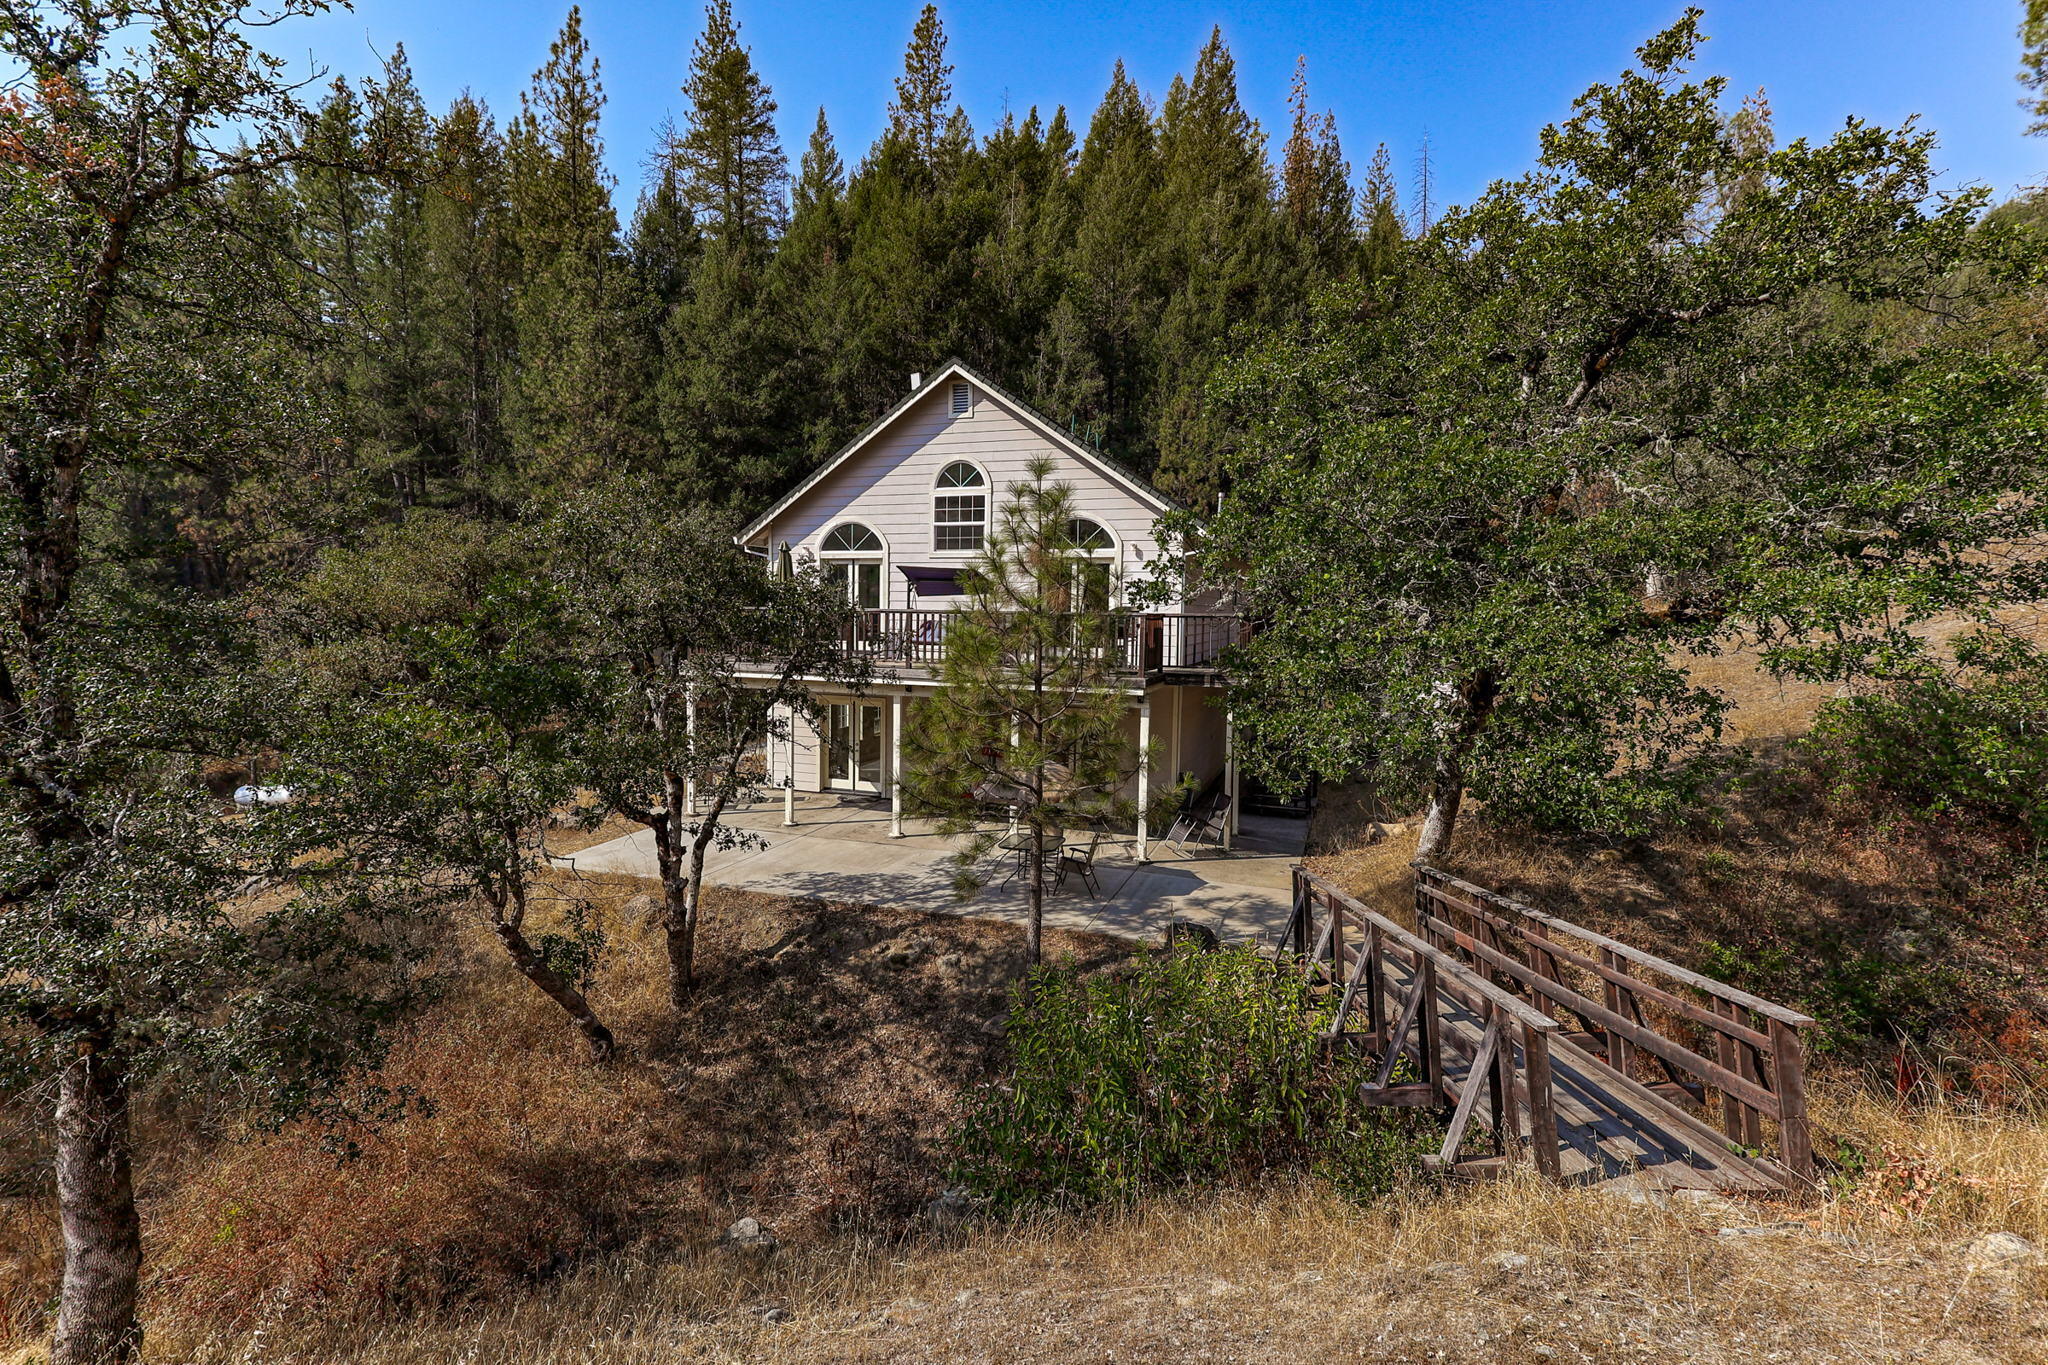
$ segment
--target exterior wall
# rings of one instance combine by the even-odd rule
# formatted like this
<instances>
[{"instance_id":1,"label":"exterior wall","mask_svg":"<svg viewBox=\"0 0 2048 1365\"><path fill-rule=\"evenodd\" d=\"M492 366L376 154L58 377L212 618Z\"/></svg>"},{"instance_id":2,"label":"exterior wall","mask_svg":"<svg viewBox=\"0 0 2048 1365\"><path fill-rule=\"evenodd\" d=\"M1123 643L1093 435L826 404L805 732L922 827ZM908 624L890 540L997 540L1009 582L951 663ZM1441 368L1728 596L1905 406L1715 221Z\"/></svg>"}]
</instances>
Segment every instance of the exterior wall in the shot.
<instances>
[{"instance_id":1,"label":"exterior wall","mask_svg":"<svg viewBox=\"0 0 2048 1365\"><path fill-rule=\"evenodd\" d=\"M1165 753L1162 763L1162 780L1170 781L1183 772L1191 772L1200 785L1205 786L1223 772L1225 752L1225 719L1222 707L1223 692L1221 688L1188 686L1161 689L1155 695L1155 713L1160 704L1159 693L1172 693L1173 699L1165 704L1177 708L1176 745Z\"/></svg>"},{"instance_id":2,"label":"exterior wall","mask_svg":"<svg viewBox=\"0 0 2048 1365\"><path fill-rule=\"evenodd\" d=\"M1005 499L1009 484L1027 478L1027 463L1040 456L1054 459L1056 478L1073 486L1076 512L1105 526L1118 541L1120 574L1129 582L1142 577L1145 563L1156 556L1152 508L1113 480L1048 439L1002 401L971 383L972 403L968 414L954 417L949 405L953 380L935 384L849 460L779 514L752 542L774 556L785 542L798 557L817 553L827 532L844 521L857 521L873 530L885 542L883 606L889 608L941 608L958 604L959 597L915 598L899 567L958 567L974 559L971 552L932 549L932 498L938 474L948 463L964 459L977 465L987 478L991 520Z\"/></svg>"}]
</instances>

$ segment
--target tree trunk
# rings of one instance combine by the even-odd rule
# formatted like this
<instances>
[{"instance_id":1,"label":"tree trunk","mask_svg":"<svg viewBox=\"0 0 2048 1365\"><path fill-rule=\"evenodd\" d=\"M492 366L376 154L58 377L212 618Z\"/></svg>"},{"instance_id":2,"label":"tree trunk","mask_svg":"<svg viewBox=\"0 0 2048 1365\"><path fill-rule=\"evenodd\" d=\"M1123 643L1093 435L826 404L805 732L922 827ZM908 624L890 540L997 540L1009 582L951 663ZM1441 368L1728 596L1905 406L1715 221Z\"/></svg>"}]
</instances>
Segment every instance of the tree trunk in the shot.
<instances>
[{"instance_id":1,"label":"tree trunk","mask_svg":"<svg viewBox=\"0 0 2048 1365\"><path fill-rule=\"evenodd\" d=\"M691 845L688 869L681 907L672 909L667 928L667 942L671 971L671 1001L678 1010L686 1004L694 988L694 937L700 916L705 864L709 846L714 839L727 800L722 786L705 813L698 821Z\"/></svg>"},{"instance_id":2,"label":"tree trunk","mask_svg":"<svg viewBox=\"0 0 2048 1365\"><path fill-rule=\"evenodd\" d=\"M103 1365L132 1359L139 1350L142 1333L134 1312L141 1255L139 1221L132 1185L128 1081L123 1066L90 1044L61 1071L56 1119L56 1176L65 1255L59 1311L51 1357L53 1365Z\"/></svg>"},{"instance_id":3,"label":"tree trunk","mask_svg":"<svg viewBox=\"0 0 2048 1365\"><path fill-rule=\"evenodd\" d=\"M1434 865L1449 848L1461 805L1465 782L1465 759L1489 720L1499 694L1499 681L1490 669L1479 669L1460 690L1463 715L1438 754L1432 775L1432 789L1412 866Z\"/></svg>"},{"instance_id":4,"label":"tree trunk","mask_svg":"<svg viewBox=\"0 0 2048 1365\"><path fill-rule=\"evenodd\" d=\"M1027 963L1032 967L1041 963L1044 862L1043 858L1045 835L1043 825L1034 819L1032 826L1032 866L1028 897L1029 911L1027 927L1026 950Z\"/></svg>"},{"instance_id":5,"label":"tree trunk","mask_svg":"<svg viewBox=\"0 0 2048 1365\"><path fill-rule=\"evenodd\" d=\"M504 945L518 970L567 1013L588 1044L593 1060L601 1063L611 1061L616 1051L615 1037L597 1017L583 994L569 981L551 967L516 926L500 919L492 925L493 931Z\"/></svg>"}]
</instances>

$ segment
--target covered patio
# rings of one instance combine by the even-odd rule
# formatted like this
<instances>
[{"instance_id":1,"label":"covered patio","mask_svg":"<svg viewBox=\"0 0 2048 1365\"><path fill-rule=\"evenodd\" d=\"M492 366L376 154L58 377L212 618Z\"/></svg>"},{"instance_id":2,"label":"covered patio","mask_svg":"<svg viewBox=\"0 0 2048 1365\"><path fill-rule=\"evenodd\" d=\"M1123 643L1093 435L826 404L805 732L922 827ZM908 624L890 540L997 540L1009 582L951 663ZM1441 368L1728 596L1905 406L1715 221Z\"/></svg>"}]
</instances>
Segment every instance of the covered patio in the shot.
<instances>
[{"instance_id":1,"label":"covered patio","mask_svg":"<svg viewBox=\"0 0 2048 1365\"><path fill-rule=\"evenodd\" d=\"M728 823L761 836L766 847L710 852L706 880L715 885L788 896L1024 921L1029 916L1025 892L1018 882L1002 885L1010 868L993 852L978 869L988 884L964 902L954 893L954 844L921 821L904 820L902 837L892 837L889 801L829 794L799 794L788 811L780 797L730 814ZM1177 846L1153 839L1145 862L1135 861L1129 837L1104 837L1094 867L1102 896L1094 898L1075 875L1044 902L1045 923L1052 927L1155 940L1177 919L1204 925L1224 941L1279 937L1290 911L1290 869L1301 855L1307 827L1305 821L1245 814L1229 851L1212 844ZM657 875L651 833L643 829L553 861L580 871L650 877Z\"/></svg>"}]
</instances>

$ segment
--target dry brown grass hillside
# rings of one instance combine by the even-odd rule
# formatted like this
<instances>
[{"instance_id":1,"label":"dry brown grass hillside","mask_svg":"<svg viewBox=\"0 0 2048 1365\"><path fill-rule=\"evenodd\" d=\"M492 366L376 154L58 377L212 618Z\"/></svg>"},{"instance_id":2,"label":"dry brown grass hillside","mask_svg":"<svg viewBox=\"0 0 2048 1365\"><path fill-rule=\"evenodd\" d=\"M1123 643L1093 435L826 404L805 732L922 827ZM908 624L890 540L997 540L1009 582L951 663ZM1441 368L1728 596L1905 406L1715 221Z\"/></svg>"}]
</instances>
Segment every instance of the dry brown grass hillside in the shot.
<instances>
[{"instance_id":1,"label":"dry brown grass hillside","mask_svg":"<svg viewBox=\"0 0 2048 1365\"><path fill-rule=\"evenodd\" d=\"M2023 1118L1947 1107L1904 1112L1840 1077L1823 1084L1820 1124L1865 1154L1868 1166L1808 1204L1654 1204L1517 1182L1447 1191L1416 1184L1366 1209L1292 1180L1033 1222L931 1227L922 1207L943 1182L943 1138L964 1088L989 1073L1019 937L1004 924L724 895L714 905L704 992L689 1019L664 1022L653 940L624 914L634 882L596 887L615 948L597 996L633 1047L624 1064L593 1068L550 1012L482 952L403 1043L380 1082L414 1088L432 1107L379 1131L354 1133L361 1155L338 1162L311 1127L176 1150L145 1172L153 1362L423 1362L888 1361L1267 1361L1318 1353L1376 1361L2048 1361L2048 1271L1967 1250L1985 1232L2016 1232L2048 1247L2048 1132ZM7 1330L29 1360L56 1269L46 1193L23 1176L3 1215ZM743 1212L773 1227L783 1246L768 1258L718 1247L718 1231ZM1397 885L1404 850L1392 843L1342 863L1361 885ZM1104 965L1128 950L1105 940L1055 935L1053 949Z\"/></svg>"},{"instance_id":2,"label":"dry brown grass hillside","mask_svg":"<svg viewBox=\"0 0 2048 1365\"><path fill-rule=\"evenodd\" d=\"M145 1113L149 1361L302 1365L722 1361L1289 1361L1309 1356L1391 1362L2048 1362L2048 1269L2035 1251L1998 1255L1997 1233L2048 1244L2048 1002L2041 889L2030 856L1999 829L1871 810L1830 790L1796 748L1758 740L1753 761L1691 826L1623 844L1549 839L1468 821L1454 855L1464 873L1809 1010L1825 1025L1814 1062L1817 1144L1830 1176L1817 1198L1776 1202L1651 1202L1514 1180L1476 1189L1408 1183L1384 1203L1359 1208L1298 1177L1021 1222L932 1220L926 1205L946 1183L946 1138L969 1088L1000 1073L1006 989L1020 967L1020 935L1004 924L721 892L712 897L698 1002L679 1020L667 1014L657 939L631 901L651 887L622 878L580 883L611 943L593 998L628 1046L619 1065L592 1067L559 1017L479 939L449 962L449 990L408 1029L376 1084L415 1099L409 1118L371 1129L244 1131L220 1097L160 1095ZM58 1262L45 1163L33 1137L35 1096L20 1096L0 1134L0 1362L36 1360ZM1318 868L1398 913L1408 905L1407 837L1322 856ZM1799 726L1815 698L1771 698L1752 676L1755 732ZM744 1214L773 1228L781 1247L767 1256L720 1246L719 1233ZM1133 946L1055 932L1050 950L1105 968ZM1902 1044L1914 1086L1903 1101L1890 1086ZM596 836L560 830L563 849Z\"/></svg>"}]
</instances>

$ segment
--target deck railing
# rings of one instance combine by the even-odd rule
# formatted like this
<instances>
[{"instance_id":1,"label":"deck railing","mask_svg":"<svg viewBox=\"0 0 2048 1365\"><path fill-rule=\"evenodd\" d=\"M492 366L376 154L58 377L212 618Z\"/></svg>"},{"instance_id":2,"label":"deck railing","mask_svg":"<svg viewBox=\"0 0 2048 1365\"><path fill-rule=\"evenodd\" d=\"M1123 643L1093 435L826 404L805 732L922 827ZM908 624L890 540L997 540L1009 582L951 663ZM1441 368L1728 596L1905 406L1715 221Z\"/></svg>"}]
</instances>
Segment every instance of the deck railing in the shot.
<instances>
[{"instance_id":1,"label":"deck railing","mask_svg":"<svg viewBox=\"0 0 2048 1365\"><path fill-rule=\"evenodd\" d=\"M1164 671L1215 668L1226 648L1248 637L1247 625L1240 616L1150 613L1115 613L1108 642L1119 670L1150 675ZM847 644L876 662L936 667L944 660L946 635L961 614L952 610L911 610L889 609L859 611L848 627Z\"/></svg>"}]
</instances>

